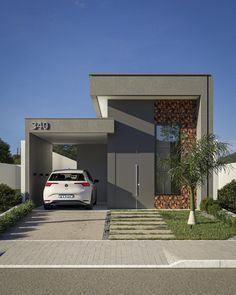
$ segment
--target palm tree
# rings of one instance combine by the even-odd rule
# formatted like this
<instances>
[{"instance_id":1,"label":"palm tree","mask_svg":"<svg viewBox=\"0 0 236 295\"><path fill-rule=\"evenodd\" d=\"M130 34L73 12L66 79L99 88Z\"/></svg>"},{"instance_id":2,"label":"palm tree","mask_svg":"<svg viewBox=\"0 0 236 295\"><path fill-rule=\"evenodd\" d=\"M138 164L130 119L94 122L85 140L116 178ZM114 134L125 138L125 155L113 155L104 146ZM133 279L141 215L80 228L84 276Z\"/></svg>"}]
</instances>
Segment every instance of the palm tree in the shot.
<instances>
[{"instance_id":1,"label":"palm tree","mask_svg":"<svg viewBox=\"0 0 236 295\"><path fill-rule=\"evenodd\" d=\"M196 224L195 207L195 202L194 197L197 187L205 183L205 182L210 174L211 176L214 171L216 174L221 170L226 168L226 163L223 157L229 154L229 149L227 143L219 142L214 134L208 134L210 135L205 135L200 139L186 148L184 145L179 145L173 158L168 159L164 162L168 163L169 169L168 173L175 184L181 187L186 186L189 192L190 196L190 212L188 222L191 226Z\"/></svg>"}]
</instances>

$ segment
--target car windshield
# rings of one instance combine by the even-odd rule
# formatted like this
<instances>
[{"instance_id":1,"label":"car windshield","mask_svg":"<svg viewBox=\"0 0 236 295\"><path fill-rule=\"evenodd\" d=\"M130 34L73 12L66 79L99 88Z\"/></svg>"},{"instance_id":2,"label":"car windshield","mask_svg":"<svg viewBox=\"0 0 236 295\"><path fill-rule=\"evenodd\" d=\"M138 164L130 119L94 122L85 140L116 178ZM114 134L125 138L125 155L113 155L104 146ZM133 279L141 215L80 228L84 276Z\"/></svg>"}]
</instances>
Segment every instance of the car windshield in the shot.
<instances>
[{"instance_id":1,"label":"car windshield","mask_svg":"<svg viewBox=\"0 0 236 295\"><path fill-rule=\"evenodd\" d=\"M49 181L85 181L85 177L84 177L83 173L53 173L50 177Z\"/></svg>"}]
</instances>

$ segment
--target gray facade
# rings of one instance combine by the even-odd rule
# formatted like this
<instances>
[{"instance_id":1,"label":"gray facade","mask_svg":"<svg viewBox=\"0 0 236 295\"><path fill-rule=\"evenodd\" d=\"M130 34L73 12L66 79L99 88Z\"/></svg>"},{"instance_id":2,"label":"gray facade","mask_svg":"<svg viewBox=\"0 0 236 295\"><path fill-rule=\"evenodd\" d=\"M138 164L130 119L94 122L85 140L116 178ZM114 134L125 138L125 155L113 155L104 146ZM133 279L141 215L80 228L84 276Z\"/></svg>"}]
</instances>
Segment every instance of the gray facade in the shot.
<instances>
[{"instance_id":1,"label":"gray facade","mask_svg":"<svg viewBox=\"0 0 236 295\"><path fill-rule=\"evenodd\" d=\"M199 108L197 118L196 137L200 139L203 134L211 133L213 129L213 110L212 77L208 75L119 75L91 74L90 79L90 92L98 119L52 119L48 118L26 119L26 187L32 199L39 205L42 201L42 192L47 173L51 173L51 159L52 143L78 144L78 168L89 170L94 178L99 179L98 194L99 192L98 202L107 204L108 208L153 208L155 192L155 133L154 104L155 100L197 100ZM199 204L201 199L211 195L213 186L212 179L209 179L207 183L200 188L197 193L197 203ZM46 122L51 126L46 130L38 129L33 131L32 126L33 122Z\"/></svg>"},{"instance_id":2,"label":"gray facade","mask_svg":"<svg viewBox=\"0 0 236 295\"><path fill-rule=\"evenodd\" d=\"M115 134L108 136L108 206L112 208L140 208L153 208L154 184L154 169L155 135L155 129L153 111L153 101L113 100L108 101L108 116L114 118L115 122ZM139 192L137 197L135 194L137 183L136 184L135 165L138 165L139 173Z\"/></svg>"},{"instance_id":3,"label":"gray facade","mask_svg":"<svg viewBox=\"0 0 236 295\"><path fill-rule=\"evenodd\" d=\"M89 171L94 179L98 179L100 181L97 185L98 188L97 193L97 202L100 204L107 204L107 144L106 143L102 144L78 144L78 152L77 161L78 169L85 169Z\"/></svg>"}]
</instances>

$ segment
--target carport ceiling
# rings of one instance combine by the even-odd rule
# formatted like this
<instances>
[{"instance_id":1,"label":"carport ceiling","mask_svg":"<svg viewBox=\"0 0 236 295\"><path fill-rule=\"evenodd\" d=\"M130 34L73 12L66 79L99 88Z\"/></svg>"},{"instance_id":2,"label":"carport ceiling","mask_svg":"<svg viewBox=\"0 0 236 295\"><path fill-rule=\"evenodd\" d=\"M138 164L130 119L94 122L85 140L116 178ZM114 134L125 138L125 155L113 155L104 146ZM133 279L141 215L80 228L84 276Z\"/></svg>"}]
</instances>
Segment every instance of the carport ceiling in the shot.
<instances>
[{"instance_id":1,"label":"carport ceiling","mask_svg":"<svg viewBox=\"0 0 236 295\"><path fill-rule=\"evenodd\" d=\"M48 133L42 132L43 133L38 132L36 133L32 133L40 138L49 142L53 144L106 144L107 142L107 134L105 133L79 133L75 132L71 133L65 132L67 133L61 132L63 133L57 132L52 132Z\"/></svg>"}]
</instances>

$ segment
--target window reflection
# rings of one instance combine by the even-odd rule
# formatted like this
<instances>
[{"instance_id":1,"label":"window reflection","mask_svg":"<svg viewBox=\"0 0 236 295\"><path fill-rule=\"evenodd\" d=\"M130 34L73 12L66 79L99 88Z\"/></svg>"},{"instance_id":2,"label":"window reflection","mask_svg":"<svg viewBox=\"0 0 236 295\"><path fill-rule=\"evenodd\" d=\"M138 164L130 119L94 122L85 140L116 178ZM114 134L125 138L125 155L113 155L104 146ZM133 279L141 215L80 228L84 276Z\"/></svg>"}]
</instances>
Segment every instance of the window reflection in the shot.
<instances>
[{"instance_id":1,"label":"window reflection","mask_svg":"<svg viewBox=\"0 0 236 295\"><path fill-rule=\"evenodd\" d=\"M156 178L155 176L156 182L156 194L180 194L179 190L171 180L168 174L169 167L167 164L163 165L163 160L177 155L177 148L180 142L180 126L177 124L157 124L156 127Z\"/></svg>"}]
</instances>

